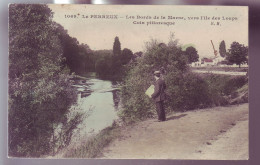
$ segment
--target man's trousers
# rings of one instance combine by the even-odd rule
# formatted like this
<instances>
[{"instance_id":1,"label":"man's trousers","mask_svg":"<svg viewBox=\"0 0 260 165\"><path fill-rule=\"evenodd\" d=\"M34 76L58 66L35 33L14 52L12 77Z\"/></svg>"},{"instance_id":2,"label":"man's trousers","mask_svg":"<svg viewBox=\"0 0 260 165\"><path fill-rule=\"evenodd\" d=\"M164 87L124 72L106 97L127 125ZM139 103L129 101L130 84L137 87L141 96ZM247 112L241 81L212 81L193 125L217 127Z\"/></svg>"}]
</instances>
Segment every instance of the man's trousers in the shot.
<instances>
[{"instance_id":1,"label":"man's trousers","mask_svg":"<svg viewBox=\"0 0 260 165\"><path fill-rule=\"evenodd\" d=\"M158 101L160 102L156 102L156 109L158 117L158 120L163 121L167 120L166 119L165 114L164 105L163 101Z\"/></svg>"}]
</instances>

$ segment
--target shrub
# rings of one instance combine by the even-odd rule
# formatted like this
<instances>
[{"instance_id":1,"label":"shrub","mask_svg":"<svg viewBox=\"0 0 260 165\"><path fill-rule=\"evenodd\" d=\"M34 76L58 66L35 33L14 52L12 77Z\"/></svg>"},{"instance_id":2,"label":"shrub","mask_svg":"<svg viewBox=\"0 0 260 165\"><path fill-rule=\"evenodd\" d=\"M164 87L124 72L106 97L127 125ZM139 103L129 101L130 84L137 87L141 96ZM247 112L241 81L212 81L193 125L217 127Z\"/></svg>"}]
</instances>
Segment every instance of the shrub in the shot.
<instances>
[{"instance_id":1,"label":"shrub","mask_svg":"<svg viewBox=\"0 0 260 165\"><path fill-rule=\"evenodd\" d=\"M222 105L228 104L227 96L234 94L236 91L237 90L247 83L247 79L246 76L237 76L219 75L215 75L211 74L213 75L206 75L205 77L203 76L208 85L208 89L209 97L210 98L212 103L217 106Z\"/></svg>"},{"instance_id":2,"label":"shrub","mask_svg":"<svg viewBox=\"0 0 260 165\"><path fill-rule=\"evenodd\" d=\"M190 110L198 108L206 107L210 105L211 105L211 101L209 97L208 88L206 81L205 81L199 76L193 73L189 72L184 74L180 73L173 72L166 75L166 81L168 98L167 103L170 107L172 111L175 110Z\"/></svg>"},{"instance_id":3,"label":"shrub","mask_svg":"<svg viewBox=\"0 0 260 165\"><path fill-rule=\"evenodd\" d=\"M226 82L223 86L223 92L225 95L229 95L231 94L239 88L240 88L246 84L247 82L247 78L244 76L238 76L230 78L229 78L227 82L227 84Z\"/></svg>"},{"instance_id":4,"label":"shrub","mask_svg":"<svg viewBox=\"0 0 260 165\"><path fill-rule=\"evenodd\" d=\"M153 76L153 71L162 68L168 75L173 74L183 74L187 69L187 60L182 51L180 47L174 46L171 47L164 44L159 44L156 40L152 40L154 41L147 43L147 49L143 57L129 70L128 74L124 80L124 85L122 89L121 93L123 108L119 115L126 123L145 119L146 118L151 117L155 114L155 110L154 105L151 99L144 94L147 88L152 84ZM166 82L171 82L166 79Z\"/></svg>"},{"instance_id":5,"label":"shrub","mask_svg":"<svg viewBox=\"0 0 260 165\"><path fill-rule=\"evenodd\" d=\"M121 95L123 108L120 112L119 116L127 123L145 119L155 115L155 107L153 101L145 95L146 89L152 84L153 72L155 70L161 69L165 73L163 77L166 83L166 91L168 98L165 102L167 112L176 111L192 110L195 109L229 104L225 96L232 94L246 83L246 78L242 77L233 77L224 75L211 75L205 74L201 75L190 72L187 65L187 59L182 51L177 45L171 46L167 46L164 44L159 44L156 40L152 40L152 42L148 43L146 52L145 52L143 57L134 65L130 69L124 81L124 85L121 91Z\"/></svg>"}]
</instances>

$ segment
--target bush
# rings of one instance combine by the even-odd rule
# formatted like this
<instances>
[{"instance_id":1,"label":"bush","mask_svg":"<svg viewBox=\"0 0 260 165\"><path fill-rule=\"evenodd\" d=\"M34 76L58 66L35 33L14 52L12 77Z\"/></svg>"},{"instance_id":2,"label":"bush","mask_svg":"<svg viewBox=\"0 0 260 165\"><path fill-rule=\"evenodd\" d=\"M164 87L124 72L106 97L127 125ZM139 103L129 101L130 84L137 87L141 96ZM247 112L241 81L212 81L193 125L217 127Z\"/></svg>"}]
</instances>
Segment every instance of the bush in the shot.
<instances>
[{"instance_id":1,"label":"bush","mask_svg":"<svg viewBox=\"0 0 260 165\"><path fill-rule=\"evenodd\" d=\"M247 79L246 76L237 76L219 75L212 75L214 74L210 75L203 76L208 85L208 89L209 97L211 100L212 104L216 106L229 104L228 103L227 96L234 94L237 90L247 83Z\"/></svg>"},{"instance_id":2,"label":"bush","mask_svg":"<svg viewBox=\"0 0 260 165\"><path fill-rule=\"evenodd\" d=\"M227 83L224 84L223 88L223 92L225 95L229 95L231 94L239 88L240 88L246 84L248 80L247 79L245 76L239 76L230 78L229 79L227 82Z\"/></svg>"},{"instance_id":3,"label":"bush","mask_svg":"<svg viewBox=\"0 0 260 165\"><path fill-rule=\"evenodd\" d=\"M184 74L180 73L176 74L177 73L175 72L167 74L166 78L167 91L168 97L167 104L171 107L171 111L176 110L190 110L198 108L202 108L211 105L211 101L209 97L208 88L208 84L199 76L193 73L189 72L188 72Z\"/></svg>"},{"instance_id":4,"label":"bush","mask_svg":"<svg viewBox=\"0 0 260 165\"><path fill-rule=\"evenodd\" d=\"M168 75L173 74L183 74L187 69L187 60L182 51L180 47L173 46L171 47L164 44L160 44L154 40L147 44L147 50L144 55L137 63L136 65L132 66L128 74L124 80L124 85L122 89L121 93L123 108L119 115L127 123L135 121L142 120L146 118L151 117L155 114L155 110L154 105L151 99L144 94L147 88L152 84L153 78L153 71L162 68ZM167 83L171 82L167 80L167 77L165 77Z\"/></svg>"},{"instance_id":5,"label":"bush","mask_svg":"<svg viewBox=\"0 0 260 165\"><path fill-rule=\"evenodd\" d=\"M150 86L150 79L149 74L145 74L143 71L144 74L138 74L139 70L146 70L146 66L143 66L139 65L139 67L137 67L131 70L128 76L125 81L126 85L122 87L121 94L123 107L123 111L120 112L119 116L123 117L122 118L126 123L138 120L140 120L144 119L153 115L153 108L151 100L146 96L144 94L145 90Z\"/></svg>"},{"instance_id":6,"label":"bush","mask_svg":"<svg viewBox=\"0 0 260 165\"><path fill-rule=\"evenodd\" d=\"M210 85L208 86L212 89L215 89L217 93L218 93L223 96L225 95L229 95L236 91L239 87L240 88L247 83L248 80L247 80L246 76L237 76L219 75L215 75L211 74L204 77L205 81Z\"/></svg>"},{"instance_id":7,"label":"bush","mask_svg":"<svg viewBox=\"0 0 260 165\"><path fill-rule=\"evenodd\" d=\"M154 40L148 44L147 49L143 56L129 71L127 76L124 80L124 85L121 91L121 95L123 108L120 112L119 116L127 123L129 123L155 116L155 107L153 101L145 95L145 91L153 83L153 71L160 69L165 73L163 77L166 83L166 91L168 98L165 102L167 112L191 110L195 109L229 104L225 96L232 94L246 83L247 79L243 77L235 77L219 75L197 74L190 72L187 65L187 59L184 54L178 46L167 46L164 44L160 44Z\"/></svg>"}]
</instances>

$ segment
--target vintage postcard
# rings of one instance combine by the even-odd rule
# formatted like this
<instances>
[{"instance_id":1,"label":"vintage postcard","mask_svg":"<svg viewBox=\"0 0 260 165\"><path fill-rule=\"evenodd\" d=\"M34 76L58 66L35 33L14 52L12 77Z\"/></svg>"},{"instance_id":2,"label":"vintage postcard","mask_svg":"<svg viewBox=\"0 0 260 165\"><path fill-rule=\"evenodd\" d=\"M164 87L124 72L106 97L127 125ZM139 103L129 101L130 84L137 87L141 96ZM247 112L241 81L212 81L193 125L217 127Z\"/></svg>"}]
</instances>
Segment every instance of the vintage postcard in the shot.
<instances>
[{"instance_id":1,"label":"vintage postcard","mask_svg":"<svg viewBox=\"0 0 260 165\"><path fill-rule=\"evenodd\" d=\"M245 160L249 159L248 116L249 112L248 93L248 6L182 6L160 5L75 5L41 4L9 4L9 87L8 130L8 156L20 158L38 158L55 159L60 158L135 159L181 159L212 160Z\"/></svg>"}]
</instances>

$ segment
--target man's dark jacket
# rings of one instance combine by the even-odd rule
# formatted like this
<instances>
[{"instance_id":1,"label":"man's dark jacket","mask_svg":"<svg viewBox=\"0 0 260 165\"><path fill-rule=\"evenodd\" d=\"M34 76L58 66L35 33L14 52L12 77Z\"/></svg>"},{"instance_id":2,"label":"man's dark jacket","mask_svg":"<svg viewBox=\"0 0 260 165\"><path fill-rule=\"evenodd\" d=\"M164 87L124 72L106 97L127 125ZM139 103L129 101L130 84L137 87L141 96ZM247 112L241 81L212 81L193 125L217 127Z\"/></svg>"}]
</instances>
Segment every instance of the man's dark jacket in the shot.
<instances>
[{"instance_id":1,"label":"man's dark jacket","mask_svg":"<svg viewBox=\"0 0 260 165\"><path fill-rule=\"evenodd\" d=\"M156 103L157 102L163 101L167 98L166 97L165 93L166 85L163 79L159 78L159 79L155 81L154 86L155 86L154 90L154 94L153 92L152 97Z\"/></svg>"}]
</instances>

